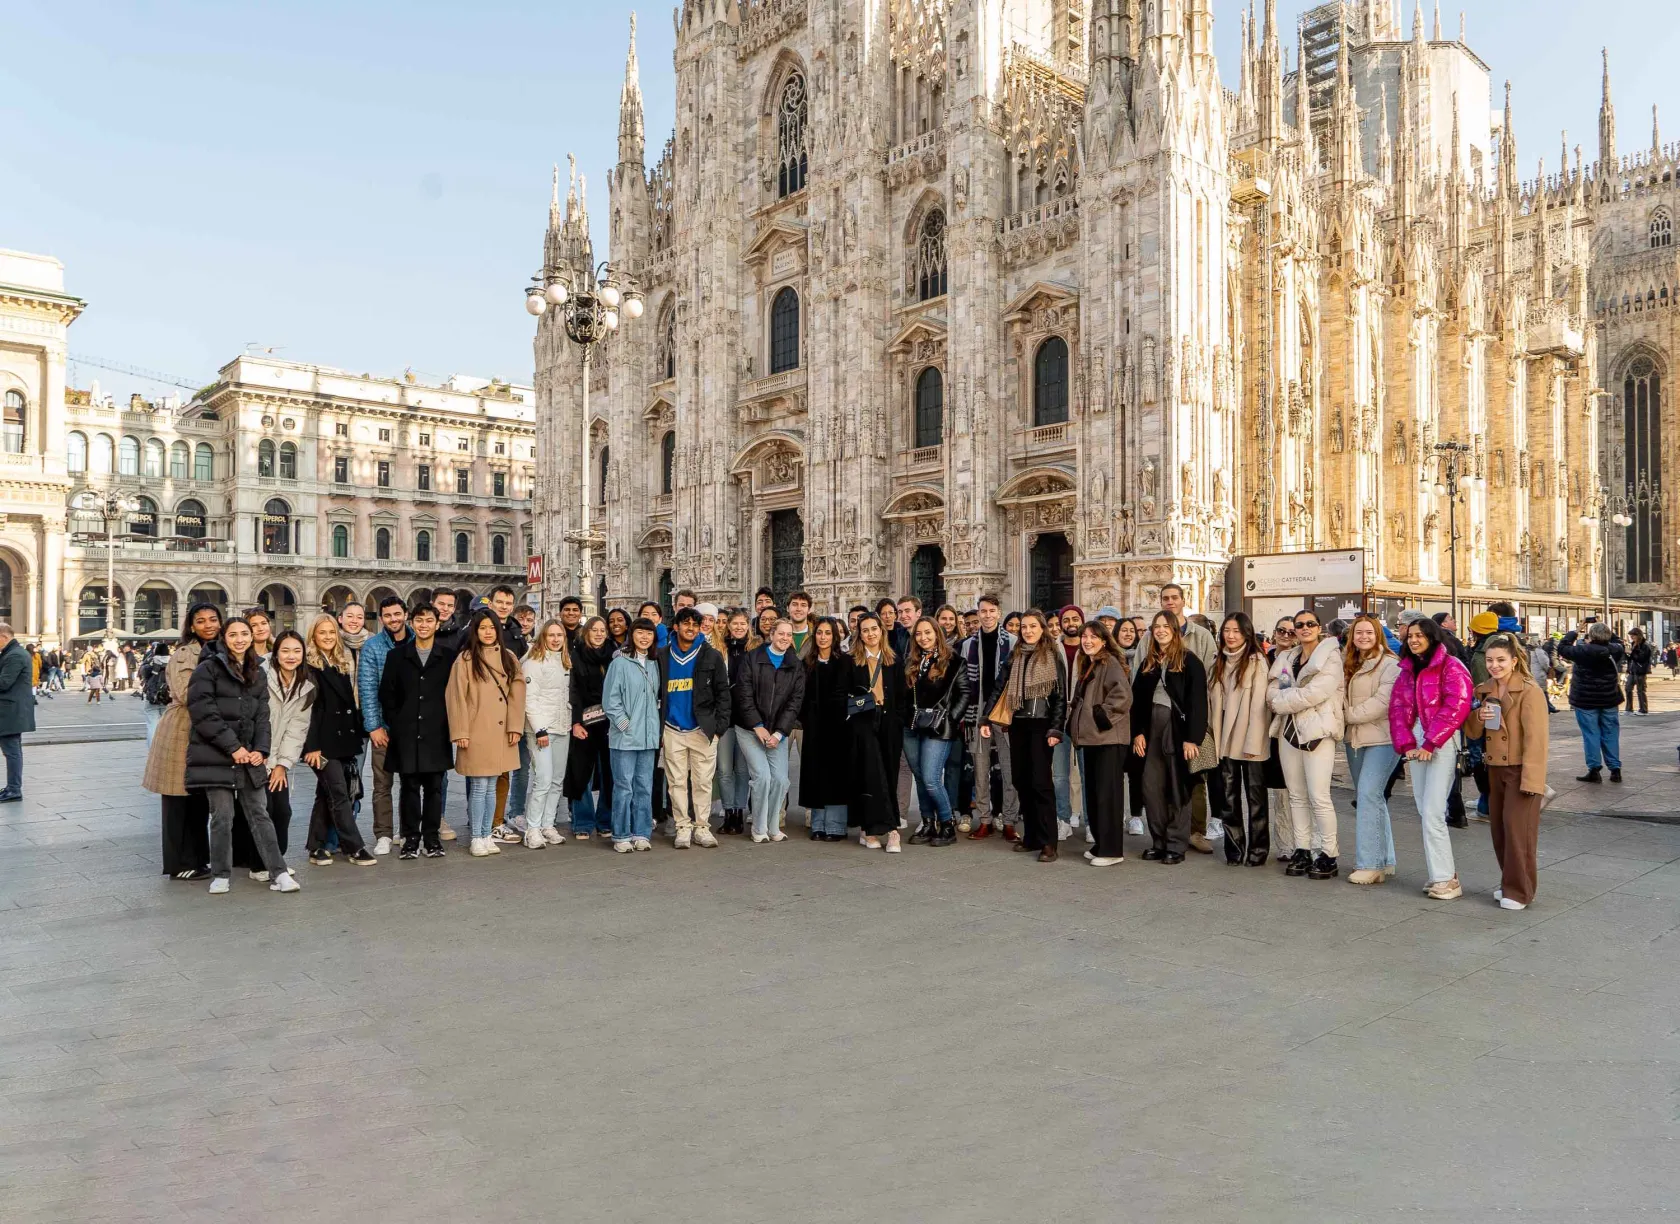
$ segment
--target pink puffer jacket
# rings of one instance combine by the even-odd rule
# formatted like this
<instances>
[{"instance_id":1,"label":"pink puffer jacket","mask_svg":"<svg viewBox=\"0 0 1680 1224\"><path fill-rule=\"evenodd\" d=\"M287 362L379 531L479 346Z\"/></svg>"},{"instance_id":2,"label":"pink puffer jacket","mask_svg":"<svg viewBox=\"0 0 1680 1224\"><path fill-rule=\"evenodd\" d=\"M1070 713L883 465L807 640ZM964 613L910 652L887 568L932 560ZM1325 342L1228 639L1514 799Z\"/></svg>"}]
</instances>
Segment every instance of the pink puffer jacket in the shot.
<instances>
[{"instance_id":1,"label":"pink puffer jacket","mask_svg":"<svg viewBox=\"0 0 1680 1224\"><path fill-rule=\"evenodd\" d=\"M1416 748L1423 748L1433 753L1446 744L1464 723L1469 713L1474 687L1469 671L1443 647L1437 647L1434 658L1420 672L1414 668L1415 656L1408 655L1402 662L1389 704L1389 724L1393 746L1401 755ZM1418 744L1413 733L1414 722L1422 722L1425 734L1424 743Z\"/></svg>"}]
</instances>

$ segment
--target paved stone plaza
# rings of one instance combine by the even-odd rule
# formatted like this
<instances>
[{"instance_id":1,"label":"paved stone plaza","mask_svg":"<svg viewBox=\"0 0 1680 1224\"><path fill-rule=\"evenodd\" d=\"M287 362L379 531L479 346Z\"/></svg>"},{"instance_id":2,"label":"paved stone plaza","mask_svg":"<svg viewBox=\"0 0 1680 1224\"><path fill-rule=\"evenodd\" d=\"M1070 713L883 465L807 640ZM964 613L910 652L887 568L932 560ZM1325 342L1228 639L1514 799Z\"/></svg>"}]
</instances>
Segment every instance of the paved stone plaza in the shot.
<instances>
[{"instance_id":1,"label":"paved stone plaza","mask_svg":"<svg viewBox=\"0 0 1680 1224\"><path fill-rule=\"evenodd\" d=\"M888 856L805 841L616 857L596 843L497 856L312 869L294 852L305 891L283 898L237 875L229 898L159 878L156 800L138 789L141 742L30 745L26 802L0 813L0 1221L317 1220L832 1221L1654 1219L1680 1211L1675 1088L1680 1059L1680 825L1587 815L1616 797L1630 810L1673 814L1680 715L1627 721L1627 793L1569 785L1543 824L1541 895L1527 913L1499 912L1486 826L1453 833L1467 896L1446 904L1425 900L1414 810L1396 794L1400 879L1374 891L1194 859L1179 868L1030 863L994 841ZM1554 718L1554 783L1580 770L1572 719ZM137 716L122 702L86 716L112 722ZM73 722L60 697L42 718Z\"/></svg>"}]
</instances>

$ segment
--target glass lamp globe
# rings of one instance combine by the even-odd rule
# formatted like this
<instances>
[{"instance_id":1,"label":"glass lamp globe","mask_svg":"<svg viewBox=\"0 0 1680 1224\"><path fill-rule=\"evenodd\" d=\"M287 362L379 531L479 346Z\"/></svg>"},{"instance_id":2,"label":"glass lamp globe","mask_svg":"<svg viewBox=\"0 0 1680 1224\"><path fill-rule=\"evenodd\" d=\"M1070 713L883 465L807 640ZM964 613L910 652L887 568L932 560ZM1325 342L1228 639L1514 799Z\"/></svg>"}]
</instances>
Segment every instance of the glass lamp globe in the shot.
<instances>
[{"instance_id":1,"label":"glass lamp globe","mask_svg":"<svg viewBox=\"0 0 1680 1224\"><path fill-rule=\"evenodd\" d=\"M1472 477L1466 475L1458 477L1458 487L1462 490L1469 490L1472 486Z\"/></svg>"},{"instance_id":2,"label":"glass lamp globe","mask_svg":"<svg viewBox=\"0 0 1680 1224\"><path fill-rule=\"evenodd\" d=\"M563 305L569 297L567 287L563 282L556 281L549 284L544 291L544 295L549 303L556 305Z\"/></svg>"},{"instance_id":3,"label":"glass lamp globe","mask_svg":"<svg viewBox=\"0 0 1680 1224\"><path fill-rule=\"evenodd\" d=\"M616 330L619 325L619 315L616 310L610 309L604 312L603 321L605 327L609 330Z\"/></svg>"},{"instance_id":4,"label":"glass lamp globe","mask_svg":"<svg viewBox=\"0 0 1680 1224\"><path fill-rule=\"evenodd\" d=\"M625 304L625 310L629 317L633 319L640 318L644 310L644 304L640 298L632 297Z\"/></svg>"},{"instance_id":5,"label":"glass lamp globe","mask_svg":"<svg viewBox=\"0 0 1680 1224\"><path fill-rule=\"evenodd\" d=\"M1443 483L1435 483L1432 490L1438 495L1445 495L1447 488Z\"/></svg>"},{"instance_id":6,"label":"glass lamp globe","mask_svg":"<svg viewBox=\"0 0 1680 1224\"><path fill-rule=\"evenodd\" d=\"M620 292L611 284L603 286L600 290L599 295L603 303L609 308L616 308L620 302Z\"/></svg>"},{"instance_id":7,"label":"glass lamp globe","mask_svg":"<svg viewBox=\"0 0 1680 1224\"><path fill-rule=\"evenodd\" d=\"M538 293L532 293L527 297L526 308L529 314L533 316L539 316L543 314L547 306L544 296Z\"/></svg>"}]
</instances>

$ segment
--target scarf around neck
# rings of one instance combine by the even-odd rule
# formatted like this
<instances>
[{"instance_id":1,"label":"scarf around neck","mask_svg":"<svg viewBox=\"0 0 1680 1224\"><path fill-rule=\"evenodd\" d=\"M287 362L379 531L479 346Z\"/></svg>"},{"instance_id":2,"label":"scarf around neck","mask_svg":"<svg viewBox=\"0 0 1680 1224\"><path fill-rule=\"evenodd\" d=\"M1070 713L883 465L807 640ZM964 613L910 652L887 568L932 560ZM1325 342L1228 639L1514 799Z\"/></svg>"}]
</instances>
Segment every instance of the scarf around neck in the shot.
<instances>
[{"instance_id":1,"label":"scarf around neck","mask_svg":"<svg viewBox=\"0 0 1680 1224\"><path fill-rule=\"evenodd\" d=\"M1046 698L1054 691L1058 678L1056 651L1038 646L1023 655L1017 653L1005 692L1008 708L1012 712L1017 711L1029 702Z\"/></svg>"}]
</instances>

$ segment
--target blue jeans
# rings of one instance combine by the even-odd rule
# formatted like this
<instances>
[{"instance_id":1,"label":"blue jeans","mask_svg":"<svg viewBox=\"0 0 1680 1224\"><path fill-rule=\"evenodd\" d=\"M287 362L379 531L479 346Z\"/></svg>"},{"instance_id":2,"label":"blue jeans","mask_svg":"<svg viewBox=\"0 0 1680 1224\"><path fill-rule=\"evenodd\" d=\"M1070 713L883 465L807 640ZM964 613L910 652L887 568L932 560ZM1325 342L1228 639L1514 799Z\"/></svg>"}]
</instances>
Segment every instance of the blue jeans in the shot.
<instances>
[{"instance_id":1,"label":"blue jeans","mask_svg":"<svg viewBox=\"0 0 1680 1224\"><path fill-rule=\"evenodd\" d=\"M496 776L482 777L469 776L465 778L469 819L469 837L475 840L489 837L494 816Z\"/></svg>"},{"instance_id":2,"label":"blue jeans","mask_svg":"<svg viewBox=\"0 0 1680 1224\"><path fill-rule=\"evenodd\" d=\"M610 753L613 776L612 834L615 842L651 838L653 829L652 786L657 749L613 749Z\"/></svg>"},{"instance_id":3,"label":"blue jeans","mask_svg":"<svg viewBox=\"0 0 1680 1224\"><path fill-rule=\"evenodd\" d=\"M529 775L530 753L526 738L522 737L518 743L519 768L510 775L507 805L504 819L510 821L525 814L527 809L527 787L529 783Z\"/></svg>"},{"instance_id":4,"label":"blue jeans","mask_svg":"<svg viewBox=\"0 0 1680 1224\"><path fill-rule=\"evenodd\" d=\"M1355 867L1359 870L1393 869L1396 864L1390 817L1383 790L1399 755L1389 743L1379 743L1358 749L1344 743L1345 753L1357 794Z\"/></svg>"},{"instance_id":5,"label":"blue jeans","mask_svg":"<svg viewBox=\"0 0 1680 1224\"><path fill-rule=\"evenodd\" d=\"M1622 768L1619 753L1619 710L1615 708L1603 709L1585 709L1575 708L1574 713L1582 738L1586 764L1589 769L1599 769L1604 764L1614 771Z\"/></svg>"},{"instance_id":6,"label":"blue jeans","mask_svg":"<svg viewBox=\"0 0 1680 1224\"><path fill-rule=\"evenodd\" d=\"M789 757L791 740L783 739L775 749L766 749L758 740L752 729L736 727L734 731L738 749L738 767L744 764L748 777L748 802L752 817L752 832L755 837L770 836L777 832L781 807L789 786Z\"/></svg>"},{"instance_id":7,"label":"blue jeans","mask_svg":"<svg viewBox=\"0 0 1680 1224\"><path fill-rule=\"evenodd\" d=\"M951 799L945 785L944 772L954 741L921 736L913 732L904 732L904 756L916 785L920 812L924 820L935 819L941 822L949 822L953 820Z\"/></svg>"},{"instance_id":8,"label":"blue jeans","mask_svg":"<svg viewBox=\"0 0 1680 1224\"><path fill-rule=\"evenodd\" d=\"M1058 822L1072 823L1072 809L1070 775L1071 771L1072 746L1067 738L1062 738L1052 749L1051 772Z\"/></svg>"},{"instance_id":9,"label":"blue jeans","mask_svg":"<svg viewBox=\"0 0 1680 1224\"><path fill-rule=\"evenodd\" d=\"M1449 794L1457 785L1456 735L1431 755L1430 761L1414 760L1409 767L1412 790L1420 818L1428 884L1454 879L1456 872L1449 830L1446 822ZM1413 728L1414 739L1421 744L1425 735L1419 721Z\"/></svg>"},{"instance_id":10,"label":"blue jeans","mask_svg":"<svg viewBox=\"0 0 1680 1224\"><path fill-rule=\"evenodd\" d=\"M21 733L16 734L0 735L0 752L4 755L6 777L5 786L5 793L21 793L23 784L23 759Z\"/></svg>"},{"instance_id":11,"label":"blue jeans","mask_svg":"<svg viewBox=\"0 0 1680 1224\"><path fill-rule=\"evenodd\" d=\"M847 828L847 816L848 810L846 805L810 808L812 832L844 836Z\"/></svg>"},{"instance_id":12,"label":"blue jeans","mask_svg":"<svg viewBox=\"0 0 1680 1224\"><path fill-rule=\"evenodd\" d=\"M561 779L565 773L569 736L563 732L551 734L548 747L537 746L535 734L528 732L521 746L529 760L530 787L527 828L539 830L556 826L562 801Z\"/></svg>"},{"instance_id":13,"label":"blue jeans","mask_svg":"<svg viewBox=\"0 0 1680 1224\"><path fill-rule=\"evenodd\" d=\"M737 729L731 728L717 739L716 767L714 791L726 811L745 811L748 805L748 773L738 748Z\"/></svg>"}]
</instances>

